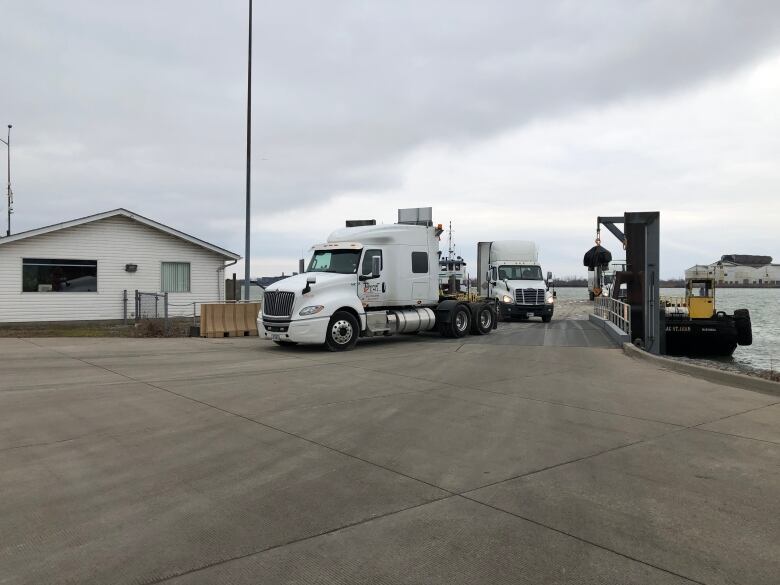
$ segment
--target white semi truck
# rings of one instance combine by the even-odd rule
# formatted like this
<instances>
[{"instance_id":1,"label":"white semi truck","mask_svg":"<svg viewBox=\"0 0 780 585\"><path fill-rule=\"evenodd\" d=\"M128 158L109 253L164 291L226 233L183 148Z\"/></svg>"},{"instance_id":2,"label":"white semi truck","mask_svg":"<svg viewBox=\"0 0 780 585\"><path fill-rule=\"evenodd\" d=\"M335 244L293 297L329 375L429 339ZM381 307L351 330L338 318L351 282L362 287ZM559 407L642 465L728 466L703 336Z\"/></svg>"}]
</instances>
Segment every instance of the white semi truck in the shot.
<instances>
[{"instance_id":1,"label":"white semi truck","mask_svg":"<svg viewBox=\"0 0 780 585\"><path fill-rule=\"evenodd\" d=\"M461 337L467 334L489 334L496 326L496 306L491 300L470 301L439 297L439 238L443 229L432 224L432 208L399 209L397 224L377 225L375 220L346 221L346 227L330 233L326 243L314 245L306 272L278 281L266 289L257 324L259 336L281 345L293 345L298 343L323 344L333 352L354 348L359 337L382 336L436 330L446 337Z\"/></svg>"},{"instance_id":2,"label":"white semi truck","mask_svg":"<svg viewBox=\"0 0 780 585\"><path fill-rule=\"evenodd\" d=\"M518 240L478 242L478 278L480 294L496 301L499 313L502 318L521 318L540 317L545 322L550 322L553 316L555 295L551 290L552 282L552 273L548 271L546 282L538 258L538 248L534 242Z\"/></svg>"}]
</instances>

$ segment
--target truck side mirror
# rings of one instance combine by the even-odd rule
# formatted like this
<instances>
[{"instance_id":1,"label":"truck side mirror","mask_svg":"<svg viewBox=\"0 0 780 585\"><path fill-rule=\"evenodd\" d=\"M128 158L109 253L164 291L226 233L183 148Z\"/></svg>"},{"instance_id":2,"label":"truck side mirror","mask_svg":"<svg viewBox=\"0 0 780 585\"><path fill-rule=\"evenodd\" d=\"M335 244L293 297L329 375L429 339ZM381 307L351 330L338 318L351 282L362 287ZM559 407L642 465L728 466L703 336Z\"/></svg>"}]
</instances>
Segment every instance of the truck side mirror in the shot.
<instances>
[{"instance_id":1,"label":"truck side mirror","mask_svg":"<svg viewBox=\"0 0 780 585\"><path fill-rule=\"evenodd\" d=\"M316 275L312 274L311 275L307 275L305 288L302 290L302 294L306 294L310 292L311 290L311 285L316 284Z\"/></svg>"},{"instance_id":2,"label":"truck side mirror","mask_svg":"<svg viewBox=\"0 0 780 585\"><path fill-rule=\"evenodd\" d=\"M547 281L549 285L552 282L553 276L551 271L548 271L547 276Z\"/></svg>"},{"instance_id":3,"label":"truck side mirror","mask_svg":"<svg viewBox=\"0 0 780 585\"><path fill-rule=\"evenodd\" d=\"M381 269L381 257L377 256L372 256L372 278L379 278Z\"/></svg>"}]
</instances>

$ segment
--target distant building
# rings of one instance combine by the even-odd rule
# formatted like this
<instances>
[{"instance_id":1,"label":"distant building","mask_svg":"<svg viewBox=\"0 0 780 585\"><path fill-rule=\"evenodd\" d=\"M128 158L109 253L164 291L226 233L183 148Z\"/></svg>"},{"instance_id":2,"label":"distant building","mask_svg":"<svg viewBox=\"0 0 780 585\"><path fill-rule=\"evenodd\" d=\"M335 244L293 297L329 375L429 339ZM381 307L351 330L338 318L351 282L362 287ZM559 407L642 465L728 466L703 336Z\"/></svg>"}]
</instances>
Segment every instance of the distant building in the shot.
<instances>
[{"instance_id":1,"label":"distant building","mask_svg":"<svg viewBox=\"0 0 780 585\"><path fill-rule=\"evenodd\" d=\"M220 247L125 209L117 209L0 238L0 323L34 321L111 320L123 318L126 292L128 317L134 317L134 291L169 293L171 315L192 315L193 304L222 300L225 262L235 263L241 256Z\"/></svg>"},{"instance_id":2,"label":"distant building","mask_svg":"<svg viewBox=\"0 0 780 585\"><path fill-rule=\"evenodd\" d=\"M685 271L686 278L706 275L714 279L717 284L724 286L747 286L751 287L768 286L780 286L780 264L772 264L772 256L762 256L731 254L722 256L720 260L707 265L695 265Z\"/></svg>"},{"instance_id":3,"label":"distant building","mask_svg":"<svg viewBox=\"0 0 780 585\"><path fill-rule=\"evenodd\" d=\"M225 280L225 300L245 300L244 279L236 279L235 284L237 291L234 293L233 287L234 283L231 278ZM264 294L264 287L261 287L257 280L250 281L250 291L249 301L262 301Z\"/></svg>"}]
</instances>

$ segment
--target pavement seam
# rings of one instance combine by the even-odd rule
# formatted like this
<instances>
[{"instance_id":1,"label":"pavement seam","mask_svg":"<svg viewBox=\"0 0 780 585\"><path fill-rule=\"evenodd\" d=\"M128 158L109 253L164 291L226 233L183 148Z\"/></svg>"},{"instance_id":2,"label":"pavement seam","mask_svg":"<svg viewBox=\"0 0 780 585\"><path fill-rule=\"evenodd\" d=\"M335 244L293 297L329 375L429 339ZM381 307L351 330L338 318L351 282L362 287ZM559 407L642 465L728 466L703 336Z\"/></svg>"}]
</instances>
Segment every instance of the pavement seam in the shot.
<instances>
[{"instance_id":1,"label":"pavement seam","mask_svg":"<svg viewBox=\"0 0 780 585\"><path fill-rule=\"evenodd\" d=\"M200 572L211 568L265 553L277 549L282 548L331 534L395 515L446 500L458 496L451 493L445 496L424 502L360 520L314 534L309 535L240 555L223 559L177 573L141 582L141 585L155 585L181 577Z\"/></svg>"},{"instance_id":2,"label":"pavement seam","mask_svg":"<svg viewBox=\"0 0 780 585\"><path fill-rule=\"evenodd\" d=\"M511 511L477 500L462 494L457 495L464 499L522 520L565 536L616 555L629 560L652 568L699 585L708 585L705 582L695 579L674 571L635 557L598 543L576 535L566 531Z\"/></svg>"},{"instance_id":3,"label":"pavement seam","mask_svg":"<svg viewBox=\"0 0 780 585\"><path fill-rule=\"evenodd\" d=\"M732 433L722 431L718 431L710 429L700 428L693 428L690 430L693 430L727 436L760 442L777 445L780 445L780 441L775 441L767 439L763 439Z\"/></svg>"},{"instance_id":4,"label":"pavement seam","mask_svg":"<svg viewBox=\"0 0 780 585\"><path fill-rule=\"evenodd\" d=\"M696 428L704 425L711 424L725 420L733 417L738 416L780 404L780 400L772 403L748 409L740 412L734 413L712 420L700 423L699 423L688 428Z\"/></svg>"},{"instance_id":5,"label":"pavement seam","mask_svg":"<svg viewBox=\"0 0 780 585\"><path fill-rule=\"evenodd\" d=\"M589 454L573 459L561 462L510 477L498 480L466 490L457 493L457 495L463 495L498 485L504 483L526 478L541 473L571 464L577 463L601 456L621 449L628 448L665 437L688 429L683 428L679 428L652 437L644 438Z\"/></svg>"}]
</instances>

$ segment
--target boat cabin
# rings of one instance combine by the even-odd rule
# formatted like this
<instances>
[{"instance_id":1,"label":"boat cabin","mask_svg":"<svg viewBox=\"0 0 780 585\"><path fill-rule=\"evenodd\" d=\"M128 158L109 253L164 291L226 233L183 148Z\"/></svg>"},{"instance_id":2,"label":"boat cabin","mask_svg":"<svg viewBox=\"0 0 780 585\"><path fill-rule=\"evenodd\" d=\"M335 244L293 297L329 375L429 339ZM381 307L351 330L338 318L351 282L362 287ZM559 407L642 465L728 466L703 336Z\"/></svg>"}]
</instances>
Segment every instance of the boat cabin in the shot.
<instances>
[{"instance_id":1,"label":"boat cabin","mask_svg":"<svg viewBox=\"0 0 780 585\"><path fill-rule=\"evenodd\" d=\"M715 303L714 280L710 278L693 278L686 281L686 301L689 317L693 319L711 319L715 312Z\"/></svg>"}]
</instances>

